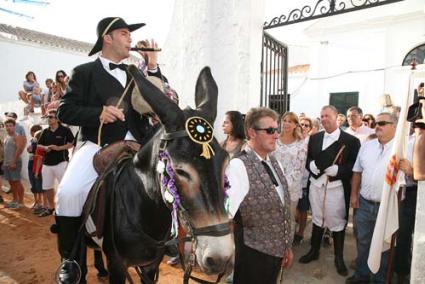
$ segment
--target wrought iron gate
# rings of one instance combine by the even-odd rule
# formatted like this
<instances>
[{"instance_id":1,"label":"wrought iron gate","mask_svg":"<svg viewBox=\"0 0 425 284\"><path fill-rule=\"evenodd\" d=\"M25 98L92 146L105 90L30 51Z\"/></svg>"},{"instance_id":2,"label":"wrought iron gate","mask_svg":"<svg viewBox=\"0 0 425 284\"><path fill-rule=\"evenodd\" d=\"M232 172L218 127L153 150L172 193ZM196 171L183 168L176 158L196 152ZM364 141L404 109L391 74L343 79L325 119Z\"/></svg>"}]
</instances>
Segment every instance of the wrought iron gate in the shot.
<instances>
[{"instance_id":1,"label":"wrought iron gate","mask_svg":"<svg viewBox=\"0 0 425 284\"><path fill-rule=\"evenodd\" d=\"M280 42L264 31L263 34L262 57L261 66L261 100L260 105L269 107L280 114L290 109L289 108L289 96L287 93L287 80L288 58L288 49L286 45Z\"/></svg>"}]
</instances>

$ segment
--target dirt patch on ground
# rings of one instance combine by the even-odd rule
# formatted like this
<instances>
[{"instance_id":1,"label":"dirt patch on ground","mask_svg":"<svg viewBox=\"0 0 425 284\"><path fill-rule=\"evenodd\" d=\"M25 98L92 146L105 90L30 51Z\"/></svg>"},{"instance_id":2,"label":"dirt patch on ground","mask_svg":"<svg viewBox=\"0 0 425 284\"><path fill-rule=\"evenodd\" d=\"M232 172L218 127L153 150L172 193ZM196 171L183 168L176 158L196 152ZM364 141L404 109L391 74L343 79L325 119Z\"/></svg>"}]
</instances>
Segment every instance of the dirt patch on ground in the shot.
<instances>
[{"instance_id":1,"label":"dirt patch on ground","mask_svg":"<svg viewBox=\"0 0 425 284\"><path fill-rule=\"evenodd\" d=\"M51 216L42 218L33 214L30 208L32 204L32 199L26 197L25 204L26 207L16 210L8 209L4 208L4 204L0 204L0 283L5 284L20 283L37 284L54 283L54 274L60 260L57 250L56 239L56 235L50 233L49 228L54 221L54 217ZM160 267L160 279L159 283L182 283L182 277L183 273L180 266L173 267L166 264L166 258ZM88 274L87 279L88 283L108 283L97 280L97 271L93 265L93 251L88 249ZM10 201L10 197L4 194L2 194L6 201ZM134 281L137 277L135 272L131 271ZM211 277L201 276L212 281ZM198 273L194 274L198 276L202 275Z\"/></svg>"},{"instance_id":2,"label":"dirt patch on ground","mask_svg":"<svg viewBox=\"0 0 425 284\"><path fill-rule=\"evenodd\" d=\"M4 284L21 283L54 283L54 274L59 262L59 257L56 247L56 235L50 233L49 228L55 219L51 216L42 218L33 215L30 208L32 202L32 198L26 198L26 207L18 210L4 209L4 204L0 204L0 283ZM291 269L284 271L282 283L345 283L345 278L337 274L334 266L333 247L321 249L319 261L314 261L308 264L299 264L297 259L308 251L309 245L310 230L305 234L307 239L302 245L294 248L295 261ZM159 283L165 283L169 284L182 283L182 271L179 266L173 267L166 264L164 260L160 267L160 274ZM355 257L355 247L354 240L350 227L346 235L345 258L347 266ZM93 252L89 249L88 254L89 273L87 277L88 283L105 283L98 280L96 276L97 272L93 265ZM216 280L210 277L196 273L196 275L211 280ZM6 200L10 202L10 196L3 194ZM137 279L135 272L131 271L133 279ZM350 269L349 276L354 272ZM312 223L307 226L310 229Z\"/></svg>"}]
</instances>

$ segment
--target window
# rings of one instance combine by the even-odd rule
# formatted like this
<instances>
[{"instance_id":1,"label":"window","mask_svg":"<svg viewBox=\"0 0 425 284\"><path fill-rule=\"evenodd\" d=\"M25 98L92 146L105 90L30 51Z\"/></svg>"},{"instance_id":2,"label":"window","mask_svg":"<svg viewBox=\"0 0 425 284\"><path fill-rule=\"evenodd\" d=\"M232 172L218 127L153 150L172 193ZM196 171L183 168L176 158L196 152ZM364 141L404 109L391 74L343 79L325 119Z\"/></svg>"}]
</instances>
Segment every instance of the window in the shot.
<instances>
[{"instance_id":1,"label":"window","mask_svg":"<svg viewBox=\"0 0 425 284\"><path fill-rule=\"evenodd\" d=\"M425 43L414 48L410 51L408 52L403 61L402 66L408 66L412 64L413 58L415 58L417 64L425 64Z\"/></svg>"},{"instance_id":2,"label":"window","mask_svg":"<svg viewBox=\"0 0 425 284\"><path fill-rule=\"evenodd\" d=\"M359 93L357 92L343 92L339 93L330 93L330 105L332 105L336 107L339 113L346 114L347 110L351 107L354 106L358 106L358 99Z\"/></svg>"}]
</instances>

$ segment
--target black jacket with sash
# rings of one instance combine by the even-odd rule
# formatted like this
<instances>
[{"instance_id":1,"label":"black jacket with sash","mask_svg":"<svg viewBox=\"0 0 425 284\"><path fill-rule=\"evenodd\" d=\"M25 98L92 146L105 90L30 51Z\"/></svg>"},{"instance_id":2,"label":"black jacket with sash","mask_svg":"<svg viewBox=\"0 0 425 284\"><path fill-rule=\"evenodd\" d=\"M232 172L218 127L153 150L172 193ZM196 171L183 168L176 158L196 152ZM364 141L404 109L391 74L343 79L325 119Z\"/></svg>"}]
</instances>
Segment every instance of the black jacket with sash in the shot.
<instances>
[{"instance_id":1,"label":"black jacket with sash","mask_svg":"<svg viewBox=\"0 0 425 284\"><path fill-rule=\"evenodd\" d=\"M306 167L307 169L314 178L318 178L324 174L325 169L333 165L335 158L343 145L345 146L340 156L335 163L338 167L338 171L336 177L329 177L329 182L341 180L344 190L344 194L346 209L346 219L348 219L348 213L351 191L351 185L352 169L356 160L358 152L360 148L360 141L355 137L340 129L340 135L338 140L333 143L327 148L323 150L322 149L325 131L319 132L311 136L308 145L308 149ZM320 172L316 175L310 171L310 166L311 161L315 161L315 163Z\"/></svg>"},{"instance_id":2,"label":"black jacket with sash","mask_svg":"<svg viewBox=\"0 0 425 284\"><path fill-rule=\"evenodd\" d=\"M97 60L77 66L73 71L69 83L68 90L61 100L58 112L58 117L61 122L71 125L80 126L79 140L97 143L100 122L99 118L104 106L112 105L115 106L125 89L118 80L108 73L104 68L99 58ZM120 107L124 109L125 121L118 120L113 123L104 124L102 128L101 146L123 140L128 130L135 137L137 141L143 145L151 138L154 132L154 128L149 123L148 118L142 116L134 110L131 104L131 92L134 86L134 82L130 87L122 102ZM131 78L127 72L127 86Z\"/></svg>"}]
</instances>

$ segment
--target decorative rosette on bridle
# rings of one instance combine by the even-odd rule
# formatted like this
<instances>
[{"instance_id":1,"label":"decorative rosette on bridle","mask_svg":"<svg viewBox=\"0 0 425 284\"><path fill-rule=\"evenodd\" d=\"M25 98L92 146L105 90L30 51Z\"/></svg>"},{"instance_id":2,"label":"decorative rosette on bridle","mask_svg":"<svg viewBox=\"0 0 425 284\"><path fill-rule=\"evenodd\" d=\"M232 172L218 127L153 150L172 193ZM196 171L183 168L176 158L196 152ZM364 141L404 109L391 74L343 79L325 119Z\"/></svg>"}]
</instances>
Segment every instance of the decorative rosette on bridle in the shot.
<instances>
[{"instance_id":1,"label":"decorative rosette on bridle","mask_svg":"<svg viewBox=\"0 0 425 284\"><path fill-rule=\"evenodd\" d=\"M163 197L167 204L171 205L172 213L171 211L172 221L171 234L173 237L177 237L179 224L178 217L178 209L184 209L181 204L181 200L176 184L175 177L176 179L176 174L173 167L171 159L169 155L166 151L160 151L159 156L159 160L157 165L156 170L160 175L161 179L161 184L164 189ZM229 194L230 184L227 175L224 175L224 193L225 199L224 206L227 213L229 213Z\"/></svg>"},{"instance_id":2,"label":"decorative rosette on bridle","mask_svg":"<svg viewBox=\"0 0 425 284\"><path fill-rule=\"evenodd\" d=\"M215 154L212 148L209 143L213 140L213 128L208 121L201 117L191 117L186 120L186 130L190 139L195 142L202 145L202 151L201 156L207 159L211 159L211 156Z\"/></svg>"}]
</instances>

